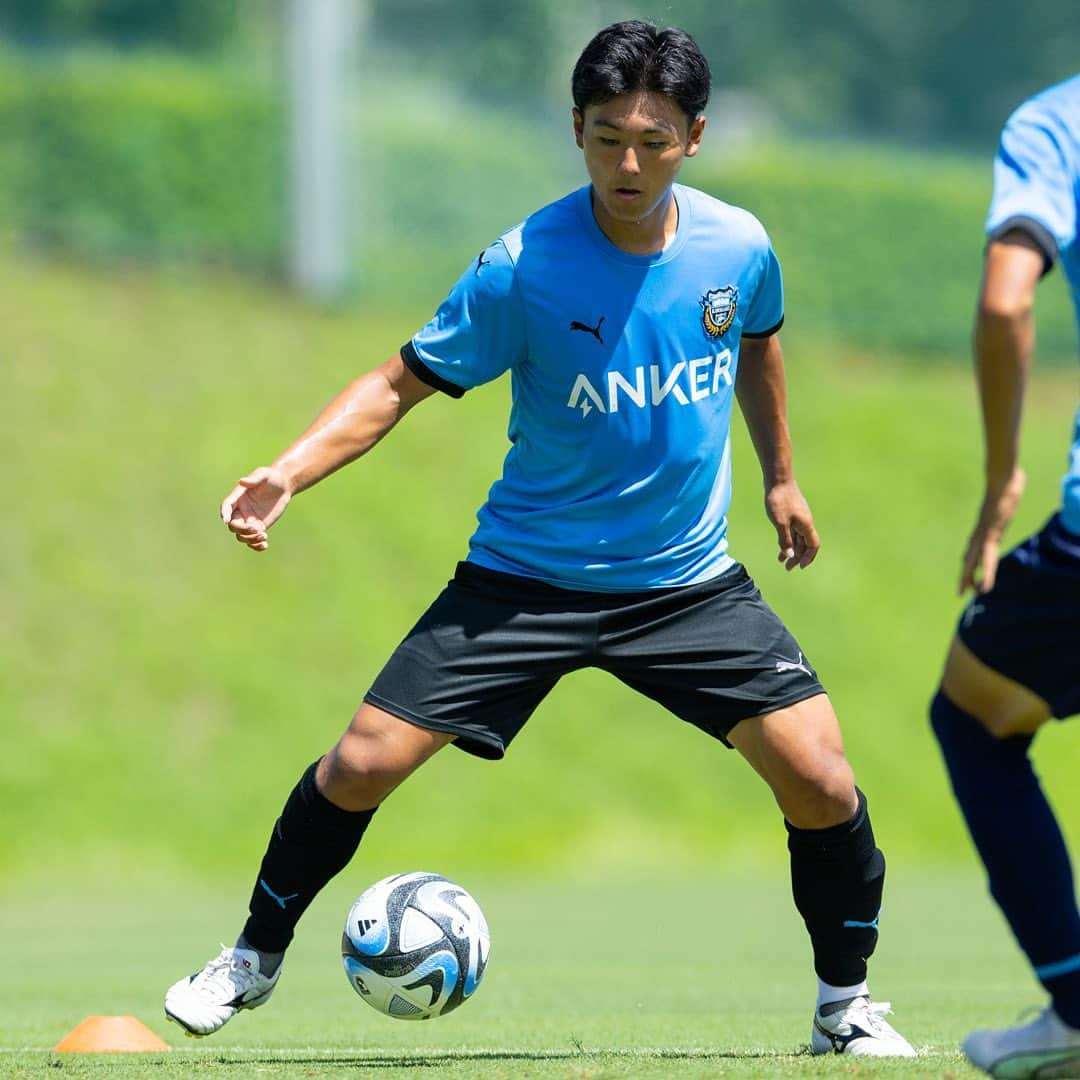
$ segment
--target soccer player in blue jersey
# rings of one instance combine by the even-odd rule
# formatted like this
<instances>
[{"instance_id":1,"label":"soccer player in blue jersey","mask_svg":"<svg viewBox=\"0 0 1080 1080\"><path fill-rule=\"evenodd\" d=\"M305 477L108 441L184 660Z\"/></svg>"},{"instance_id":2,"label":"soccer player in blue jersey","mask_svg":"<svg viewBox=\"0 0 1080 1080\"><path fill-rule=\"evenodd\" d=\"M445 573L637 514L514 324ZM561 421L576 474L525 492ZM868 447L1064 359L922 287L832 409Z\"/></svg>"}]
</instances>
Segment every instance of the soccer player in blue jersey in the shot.
<instances>
[{"instance_id":1,"label":"soccer player in blue jersey","mask_svg":"<svg viewBox=\"0 0 1080 1080\"><path fill-rule=\"evenodd\" d=\"M1024 475L1018 464L1019 431L1024 391L1034 346L1033 308L1038 280L1060 260L1080 318L1080 83L1079 75L1030 99L1006 122L994 166L994 191L986 228L989 241L975 329L975 358L985 437L985 485L980 513L963 561L960 591L973 590L951 646L931 716L958 801L987 872L991 892L1052 1002L1032 1023L1003 1029L975 1031L963 1044L970 1061L994 1075L1014 1077L1080 1076L1080 923L1069 856L1060 830L1027 755L1034 735L1051 717L1062 719L1080 712L1080 415L1078 411L1061 505L1042 529L999 560L1001 541L1023 492Z\"/></svg>"},{"instance_id":2,"label":"soccer player in blue jersey","mask_svg":"<svg viewBox=\"0 0 1080 1080\"><path fill-rule=\"evenodd\" d=\"M395 356L348 387L277 460L243 478L223 502L222 517L240 542L259 552L291 498L370 449L411 409L434 395L454 398L509 371L513 393L507 457L454 577L388 660L339 742L304 773L274 826L237 944L167 992L166 1013L193 1034L206 1035L271 994L297 921L318 890L350 861L379 803L420 765L447 744L496 760L562 674L598 666L741 754L769 785L785 818L795 902L810 934L819 989L811 1036L815 1053L910 1057L914 1050L883 1018L889 1006L869 999L866 961L875 948L885 864L847 760L833 708L806 655L728 551L729 426L736 399L748 425L764 477L766 507L786 569L810 566L820 543L793 471L780 343L783 303L780 268L763 227L748 213L674 182L682 161L699 151L709 90L708 64L690 36L632 20L606 28L588 44L575 66L573 127L591 182L503 234L473 261L435 315Z\"/></svg>"}]
</instances>

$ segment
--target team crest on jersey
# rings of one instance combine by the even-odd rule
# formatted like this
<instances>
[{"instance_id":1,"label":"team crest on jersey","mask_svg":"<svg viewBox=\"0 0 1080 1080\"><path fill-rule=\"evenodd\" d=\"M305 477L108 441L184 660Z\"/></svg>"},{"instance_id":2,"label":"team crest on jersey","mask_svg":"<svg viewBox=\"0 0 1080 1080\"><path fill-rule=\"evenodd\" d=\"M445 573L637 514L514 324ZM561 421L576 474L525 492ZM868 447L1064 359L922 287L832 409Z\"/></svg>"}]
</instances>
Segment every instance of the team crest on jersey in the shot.
<instances>
[{"instance_id":1,"label":"team crest on jersey","mask_svg":"<svg viewBox=\"0 0 1080 1080\"><path fill-rule=\"evenodd\" d=\"M699 302L703 309L703 326L710 337L718 338L731 327L737 310L738 292L737 287L729 286L711 290L702 297Z\"/></svg>"}]
</instances>

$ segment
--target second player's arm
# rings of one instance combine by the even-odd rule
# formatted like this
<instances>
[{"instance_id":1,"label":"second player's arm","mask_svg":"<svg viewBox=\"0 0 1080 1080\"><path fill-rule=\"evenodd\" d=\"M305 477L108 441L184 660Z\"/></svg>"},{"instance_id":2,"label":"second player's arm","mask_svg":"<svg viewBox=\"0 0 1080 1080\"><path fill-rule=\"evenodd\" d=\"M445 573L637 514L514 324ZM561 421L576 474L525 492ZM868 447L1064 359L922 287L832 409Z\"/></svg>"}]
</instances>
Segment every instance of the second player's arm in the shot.
<instances>
[{"instance_id":1,"label":"second player's arm","mask_svg":"<svg viewBox=\"0 0 1080 1080\"><path fill-rule=\"evenodd\" d=\"M267 530L280 517L292 496L310 487L338 469L366 453L383 438L412 407L435 392L434 388L413 375L398 354L344 388L322 411L297 440L267 466L258 469L240 480L221 505L221 516L239 541L256 550L265 550L268 545Z\"/></svg>"},{"instance_id":2,"label":"second player's arm","mask_svg":"<svg viewBox=\"0 0 1080 1080\"><path fill-rule=\"evenodd\" d=\"M988 246L974 334L974 350L985 443L985 487L978 518L964 556L960 588L992 589L1003 535L1016 510L1024 489L1024 474L1018 464L1020 426L1024 395L1034 347L1034 304L1036 287L1046 265L1043 253L1026 233L1014 230Z\"/></svg>"},{"instance_id":3,"label":"second player's arm","mask_svg":"<svg viewBox=\"0 0 1080 1080\"><path fill-rule=\"evenodd\" d=\"M762 471L766 511L776 530L779 547L778 559L789 569L809 566L821 546L809 507L795 480L787 415L786 379L781 348L777 334L762 338L744 338L741 343L735 390Z\"/></svg>"}]
</instances>

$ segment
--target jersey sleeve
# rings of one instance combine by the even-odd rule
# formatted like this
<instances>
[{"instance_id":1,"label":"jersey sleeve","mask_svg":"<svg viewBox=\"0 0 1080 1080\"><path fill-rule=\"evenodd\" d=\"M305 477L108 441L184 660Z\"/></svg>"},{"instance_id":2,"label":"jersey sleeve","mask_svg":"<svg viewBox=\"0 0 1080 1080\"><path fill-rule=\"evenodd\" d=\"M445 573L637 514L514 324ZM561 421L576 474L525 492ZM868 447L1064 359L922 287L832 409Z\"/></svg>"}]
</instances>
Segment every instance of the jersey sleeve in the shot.
<instances>
[{"instance_id":1,"label":"jersey sleeve","mask_svg":"<svg viewBox=\"0 0 1080 1080\"><path fill-rule=\"evenodd\" d=\"M492 380L521 361L526 352L525 319L513 262L501 239L482 252L463 274L433 317L402 349L402 358L418 378L453 397L460 397L467 390Z\"/></svg>"},{"instance_id":2,"label":"jersey sleeve","mask_svg":"<svg viewBox=\"0 0 1080 1080\"><path fill-rule=\"evenodd\" d=\"M1036 110L1022 107L1010 119L1003 131L993 169L993 194L986 224L986 233L989 240L997 239L1012 229L1019 228L1029 233L1041 247L1048 270L1056 260L1059 252L1072 244L1077 236L1077 204L1074 179L1060 143L1047 119Z\"/></svg>"},{"instance_id":3,"label":"jersey sleeve","mask_svg":"<svg viewBox=\"0 0 1080 1080\"><path fill-rule=\"evenodd\" d=\"M784 306L782 276L779 262L767 238L764 263L743 324L742 336L753 338L768 337L780 330L784 320Z\"/></svg>"}]
</instances>

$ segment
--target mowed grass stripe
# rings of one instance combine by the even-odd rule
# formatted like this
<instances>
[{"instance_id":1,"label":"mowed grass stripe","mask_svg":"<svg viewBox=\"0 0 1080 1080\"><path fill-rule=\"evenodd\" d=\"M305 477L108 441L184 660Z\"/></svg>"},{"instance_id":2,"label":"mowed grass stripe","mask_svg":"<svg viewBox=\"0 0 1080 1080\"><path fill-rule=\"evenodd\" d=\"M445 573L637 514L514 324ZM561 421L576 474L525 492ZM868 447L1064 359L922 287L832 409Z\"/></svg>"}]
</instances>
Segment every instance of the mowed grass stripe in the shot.
<instances>
[{"instance_id":1,"label":"mowed grass stripe","mask_svg":"<svg viewBox=\"0 0 1080 1080\"><path fill-rule=\"evenodd\" d=\"M468 881L492 924L492 965L475 998L447 1017L421 1024L390 1021L366 1007L348 986L338 956L339 925L361 882L353 870L323 893L304 920L277 993L266 1007L238 1016L215 1040L190 1041L160 1013L165 985L201 963L238 921L244 894L201 891L180 880L157 890L137 880L111 896L97 893L76 901L25 892L5 907L11 921L7 985L0 1014L1 1069L8 1075L120 1075L342 1076L354 1069L394 1077L422 1067L424 1077L846 1076L867 1068L842 1058L814 1059L807 1052L814 987L807 947L783 874L729 874L675 879ZM973 1025L1008 1022L1040 993L1005 935L976 875L896 871L888 891L882 941L870 977L875 994L894 1003L894 1022L922 1052L918 1061L873 1066L874 1076L968 1076L955 1047ZM169 1055L79 1056L50 1054L47 1048L88 1014L135 1015L175 1048ZM57 912L65 908L86 930L65 937L62 967L55 962Z\"/></svg>"}]
</instances>

